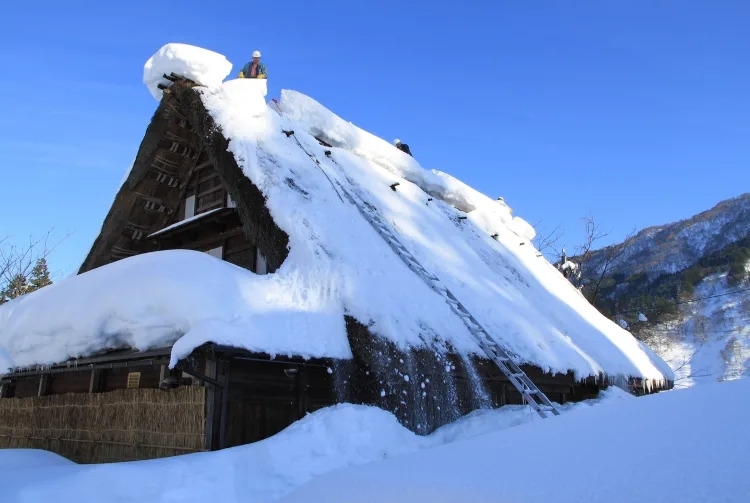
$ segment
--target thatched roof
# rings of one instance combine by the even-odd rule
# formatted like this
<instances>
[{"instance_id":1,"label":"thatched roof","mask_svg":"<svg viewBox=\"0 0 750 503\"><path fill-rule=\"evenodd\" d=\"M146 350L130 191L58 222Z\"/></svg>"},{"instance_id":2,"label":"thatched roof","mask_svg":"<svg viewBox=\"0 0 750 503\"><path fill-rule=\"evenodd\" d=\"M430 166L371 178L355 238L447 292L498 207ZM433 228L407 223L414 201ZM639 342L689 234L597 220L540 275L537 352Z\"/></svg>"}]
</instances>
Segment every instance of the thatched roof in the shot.
<instances>
[{"instance_id":1,"label":"thatched roof","mask_svg":"<svg viewBox=\"0 0 750 503\"><path fill-rule=\"evenodd\" d=\"M564 375L573 370L580 379L601 373L659 380L670 375L667 365L573 294L573 288L562 278L556 279L538 260L529 258L515 248L525 235L517 218L509 216L509 209L444 174L435 175L418 166L393 158L370 138L302 95L290 93L288 118L305 129L306 141L321 137L331 147L348 176L370 177L387 184L400 179L405 186L396 197L413 220L404 223L418 226L431 217L444 235L420 231L413 246L434 245L420 250L437 267L447 267L441 273L480 310L494 336L524 363ZM305 188L322 186L320 165L284 167L287 145L277 127L276 118L262 118L279 138L271 139L256 134L252 121L240 125L226 122L226 115L245 117L235 109L240 103L221 103L220 93L180 79L165 91L140 147L136 161L116 197L100 233L79 272L84 272L122 258L154 250L154 242L147 236L179 220L178 211L192 172L203 165L212 165L236 205L244 233L266 258L270 272L280 267L290 253L290 234L296 241L318 237L311 228L296 235L292 230L292 219L305 219L304 210L279 205L294 199L277 196L287 189L304 204L309 198ZM472 354L479 347L444 302L407 270L395 255L376 265L381 269L355 277L354 294L342 282L338 295L347 296L340 307L348 319L346 334L355 353L366 352L360 342L379 334L403 347ZM333 274L357 276L357 253L377 259L369 250L350 253L358 245L346 241L350 235L367 238L371 230L342 199L322 200L304 207L318 213L313 219L324 218L322 209L340 211L342 221L349 219L348 235L332 244L333 254L321 238L313 254L328 255ZM275 143L273 153L259 147L254 162L267 163L259 168L237 153L244 148L253 149L263 138ZM371 282L380 282L379 289L390 288L396 303L367 295ZM496 227L507 235L482 236L476 232ZM487 275L486 281L466 284L471 274ZM456 256L458 267L452 269L441 257ZM467 234L460 219L470 219L474 235ZM274 221L269 206L274 213L288 234ZM226 84L241 96L236 82ZM453 201L474 201L471 205L456 205ZM353 330L352 319L366 329ZM496 301L502 308L498 310L487 308ZM444 227L444 221L455 223L455 228ZM331 238L332 229L320 227ZM364 299L376 301L373 308ZM418 296L421 301L406 305ZM300 148L313 158L300 142ZM387 246L381 242L367 245Z\"/></svg>"}]
</instances>

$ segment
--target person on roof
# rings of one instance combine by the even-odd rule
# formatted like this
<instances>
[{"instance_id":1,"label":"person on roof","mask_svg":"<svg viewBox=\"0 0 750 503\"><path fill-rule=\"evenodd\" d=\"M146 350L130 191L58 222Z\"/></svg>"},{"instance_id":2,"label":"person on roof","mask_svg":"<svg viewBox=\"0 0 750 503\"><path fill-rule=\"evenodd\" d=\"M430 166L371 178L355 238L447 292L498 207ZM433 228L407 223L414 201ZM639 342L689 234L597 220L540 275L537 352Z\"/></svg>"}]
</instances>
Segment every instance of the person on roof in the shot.
<instances>
[{"instance_id":1,"label":"person on roof","mask_svg":"<svg viewBox=\"0 0 750 503\"><path fill-rule=\"evenodd\" d=\"M251 61L244 65L238 76L240 78L254 78L267 79L268 75L267 70L264 64L260 62L261 56L260 51L256 50L252 52L252 61Z\"/></svg>"},{"instance_id":2,"label":"person on roof","mask_svg":"<svg viewBox=\"0 0 750 503\"><path fill-rule=\"evenodd\" d=\"M396 147L397 148L402 151L413 157L413 156L408 145L409 144L402 143L400 139L396 138L393 142Z\"/></svg>"}]
</instances>

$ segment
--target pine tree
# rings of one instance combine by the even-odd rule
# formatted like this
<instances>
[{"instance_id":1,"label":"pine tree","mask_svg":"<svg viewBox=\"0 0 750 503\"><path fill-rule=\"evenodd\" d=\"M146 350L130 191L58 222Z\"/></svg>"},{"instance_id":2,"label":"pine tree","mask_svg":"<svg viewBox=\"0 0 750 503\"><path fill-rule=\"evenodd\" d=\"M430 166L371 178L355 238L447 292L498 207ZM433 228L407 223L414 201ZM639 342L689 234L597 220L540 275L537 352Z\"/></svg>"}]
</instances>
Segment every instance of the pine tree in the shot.
<instances>
[{"instance_id":1,"label":"pine tree","mask_svg":"<svg viewBox=\"0 0 750 503\"><path fill-rule=\"evenodd\" d=\"M25 275L21 274L18 274L13 277L6 287L0 294L0 304L16 298L28 292L30 286Z\"/></svg>"},{"instance_id":2,"label":"pine tree","mask_svg":"<svg viewBox=\"0 0 750 503\"><path fill-rule=\"evenodd\" d=\"M46 260L44 257L37 260L37 261L31 273L28 290L29 292L37 290L52 283L49 272Z\"/></svg>"}]
</instances>

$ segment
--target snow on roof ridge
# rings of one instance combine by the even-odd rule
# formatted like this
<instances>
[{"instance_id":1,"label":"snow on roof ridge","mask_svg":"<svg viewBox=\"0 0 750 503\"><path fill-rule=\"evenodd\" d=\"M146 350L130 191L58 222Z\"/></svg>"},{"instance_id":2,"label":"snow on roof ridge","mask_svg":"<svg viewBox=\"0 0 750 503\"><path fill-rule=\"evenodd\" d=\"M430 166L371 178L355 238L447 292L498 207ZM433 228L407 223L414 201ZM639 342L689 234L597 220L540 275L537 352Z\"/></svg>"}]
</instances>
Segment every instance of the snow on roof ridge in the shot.
<instances>
[{"instance_id":1,"label":"snow on roof ridge","mask_svg":"<svg viewBox=\"0 0 750 503\"><path fill-rule=\"evenodd\" d=\"M491 211L519 236L530 241L536 235L533 227L521 218L512 216L512 210L501 197L493 199L449 174L435 169L429 170L422 167L417 160L394 147L388 142L346 121L312 98L294 90L282 89L279 107L284 116L298 124L304 125L308 133L335 147L344 148L398 176L417 185L429 195L445 202L466 213L491 207ZM487 229L492 235L495 229Z\"/></svg>"}]
</instances>

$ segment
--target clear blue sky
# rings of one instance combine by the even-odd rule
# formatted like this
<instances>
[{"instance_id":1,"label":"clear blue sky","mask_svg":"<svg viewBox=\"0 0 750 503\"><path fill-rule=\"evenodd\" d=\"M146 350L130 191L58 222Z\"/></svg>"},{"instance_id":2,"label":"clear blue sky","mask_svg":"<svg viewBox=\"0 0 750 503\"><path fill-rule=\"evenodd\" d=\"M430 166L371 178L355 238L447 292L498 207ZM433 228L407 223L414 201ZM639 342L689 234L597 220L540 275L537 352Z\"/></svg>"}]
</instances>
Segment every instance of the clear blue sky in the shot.
<instances>
[{"instance_id":1,"label":"clear blue sky","mask_svg":"<svg viewBox=\"0 0 750 503\"><path fill-rule=\"evenodd\" d=\"M685 218L750 189L750 28L750 1L570 1L334 1L238 2L173 0L104 2L39 0L4 4L0 28L0 233L20 241L52 231L53 239L71 233L50 259L57 277L74 272L88 250L134 156L157 104L141 82L144 62L163 45L170 42L189 43L220 52L234 63L233 76L258 47L270 73L270 97L287 87L308 94L356 125L387 139L402 137L424 167L444 170L492 197L502 195L518 215L543 230L561 225L569 252L583 239L580 218L591 213L618 241L630 230Z\"/></svg>"}]
</instances>

